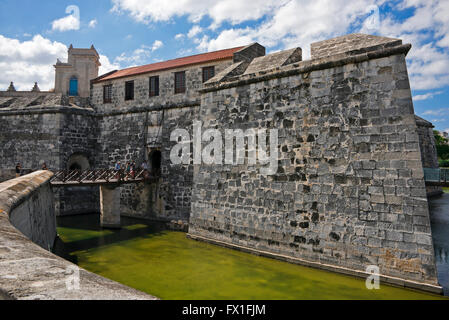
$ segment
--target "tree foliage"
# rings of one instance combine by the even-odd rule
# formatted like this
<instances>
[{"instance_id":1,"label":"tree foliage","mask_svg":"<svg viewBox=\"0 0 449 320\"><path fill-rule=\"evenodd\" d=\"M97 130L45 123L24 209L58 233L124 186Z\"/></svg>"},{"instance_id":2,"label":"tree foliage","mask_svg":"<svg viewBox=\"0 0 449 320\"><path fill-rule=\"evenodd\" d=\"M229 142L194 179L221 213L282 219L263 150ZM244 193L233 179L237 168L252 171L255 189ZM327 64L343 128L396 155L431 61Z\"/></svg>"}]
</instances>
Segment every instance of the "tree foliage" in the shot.
<instances>
[{"instance_id":1,"label":"tree foliage","mask_svg":"<svg viewBox=\"0 0 449 320\"><path fill-rule=\"evenodd\" d=\"M448 141L449 140L440 135L438 131L434 130L434 135L437 147L438 146L443 145L447 145Z\"/></svg>"}]
</instances>

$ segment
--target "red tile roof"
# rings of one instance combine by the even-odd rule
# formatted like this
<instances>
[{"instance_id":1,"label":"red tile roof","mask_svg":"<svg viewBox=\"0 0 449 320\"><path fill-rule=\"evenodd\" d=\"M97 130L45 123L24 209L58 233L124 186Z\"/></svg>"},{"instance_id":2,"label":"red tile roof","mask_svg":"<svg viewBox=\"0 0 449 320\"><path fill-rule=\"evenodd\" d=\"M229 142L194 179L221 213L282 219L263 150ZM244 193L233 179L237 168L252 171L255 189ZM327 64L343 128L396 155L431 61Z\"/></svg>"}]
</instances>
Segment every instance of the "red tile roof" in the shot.
<instances>
[{"instance_id":1,"label":"red tile roof","mask_svg":"<svg viewBox=\"0 0 449 320\"><path fill-rule=\"evenodd\" d=\"M242 46L228 49L185 57L141 66L129 68L117 71L111 74L104 77L100 77L94 82L98 82L115 79L143 74L158 71L172 69L190 65L200 64L219 60L228 59L232 58L234 53L240 50L245 47Z\"/></svg>"}]
</instances>

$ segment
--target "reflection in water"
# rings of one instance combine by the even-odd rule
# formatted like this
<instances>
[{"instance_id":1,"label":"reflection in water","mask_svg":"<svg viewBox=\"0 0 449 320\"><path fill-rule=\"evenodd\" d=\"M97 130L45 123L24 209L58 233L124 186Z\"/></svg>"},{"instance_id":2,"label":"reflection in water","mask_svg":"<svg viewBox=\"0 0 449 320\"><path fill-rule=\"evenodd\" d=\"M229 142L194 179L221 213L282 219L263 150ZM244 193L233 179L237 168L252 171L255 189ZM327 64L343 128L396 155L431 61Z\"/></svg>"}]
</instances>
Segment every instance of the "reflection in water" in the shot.
<instances>
[{"instance_id":1,"label":"reflection in water","mask_svg":"<svg viewBox=\"0 0 449 320\"><path fill-rule=\"evenodd\" d=\"M163 299L224 300L247 299L251 300L278 299L430 299L441 297L404 289L391 287L381 284L381 290L367 290L364 280L266 258L187 239L184 233L164 230L163 226L154 223L148 224L140 220L122 219L123 228L119 230L102 230L99 226L99 215L87 215L85 216L58 218L58 232L61 238L56 249L58 254L63 256L88 270Z\"/></svg>"},{"instance_id":2,"label":"reflection in water","mask_svg":"<svg viewBox=\"0 0 449 320\"><path fill-rule=\"evenodd\" d=\"M438 278L440 285L444 287L445 295L449 295L449 193L446 193L440 196L431 198L429 202L430 207L431 223L437 269L438 271Z\"/></svg>"}]
</instances>

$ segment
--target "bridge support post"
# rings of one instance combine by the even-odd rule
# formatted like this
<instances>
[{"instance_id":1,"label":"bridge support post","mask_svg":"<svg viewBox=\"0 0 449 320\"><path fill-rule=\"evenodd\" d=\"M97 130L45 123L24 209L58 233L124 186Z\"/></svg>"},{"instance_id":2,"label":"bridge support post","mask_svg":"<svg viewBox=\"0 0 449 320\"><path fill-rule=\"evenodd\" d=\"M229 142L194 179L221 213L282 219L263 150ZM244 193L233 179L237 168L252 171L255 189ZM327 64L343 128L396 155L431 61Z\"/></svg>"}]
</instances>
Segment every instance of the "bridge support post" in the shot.
<instances>
[{"instance_id":1,"label":"bridge support post","mask_svg":"<svg viewBox=\"0 0 449 320\"><path fill-rule=\"evenodd\" d=\"M105 186L101 185L100 188L100 192L101 226L104 228L112 228L116 229L121 228L120 213L120 187L114 186Z\"/></svg>"}]
</instances>

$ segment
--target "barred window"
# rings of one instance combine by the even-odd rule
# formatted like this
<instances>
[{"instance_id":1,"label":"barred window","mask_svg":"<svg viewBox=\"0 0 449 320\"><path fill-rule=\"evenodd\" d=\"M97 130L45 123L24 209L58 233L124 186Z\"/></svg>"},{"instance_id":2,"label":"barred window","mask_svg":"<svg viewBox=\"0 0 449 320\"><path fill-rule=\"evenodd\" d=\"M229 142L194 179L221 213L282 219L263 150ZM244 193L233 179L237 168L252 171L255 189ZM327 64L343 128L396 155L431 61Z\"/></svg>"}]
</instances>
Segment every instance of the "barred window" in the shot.
<instances>
[{"instance_id":1,"label":"barred window","mask_svg":"<svg viewBox=\"0 0 449 320\"><path fill-rule=\"evenodd\" d=\"M204 67L203 70L202 74L203 76L203 83L207 81L215 76L215 67L213 66L209 67Z\"/></svg>"},{"instance_id":2,"label":"barred window","mask_svg":"<svg viewBox=\"0 0 449 320\"><path fill-rule=\"evenodd\" d=\"M103 103L111 103L112 101L112 85L107 85L103 87Z\"/></svg>"},{"instance_id":3,"label":"barred window","mask_svg":"<svg viewBox=\"0 0 449 320\"><path fill-rule=\"evenodd\" d=\"M176 72L175 75L175 94L180 93L185 93L186 89L186 80L185 73L184 71L182 72Z\"/></svg>"},{"instance_id":4,"label":"barred window","mask_svg":"<svg viewBox=\"0 0 449 320\"><path fill-rule=\"evenodd\" d=\"M159 76L152 76L154 77L150 77L149 82L149 96L151 97L155 96L159 96Z\"/></svg>"},{"instance_id":5,"label":"barred window","mask_svg":"<svg viewBox=\"0 0 449 320\"><path fill-rule=\"evenodd\" d=\"M129 81L125 83L125 100L133 100L134 98L134 81Z\"/></svg>"}]
</instances>

